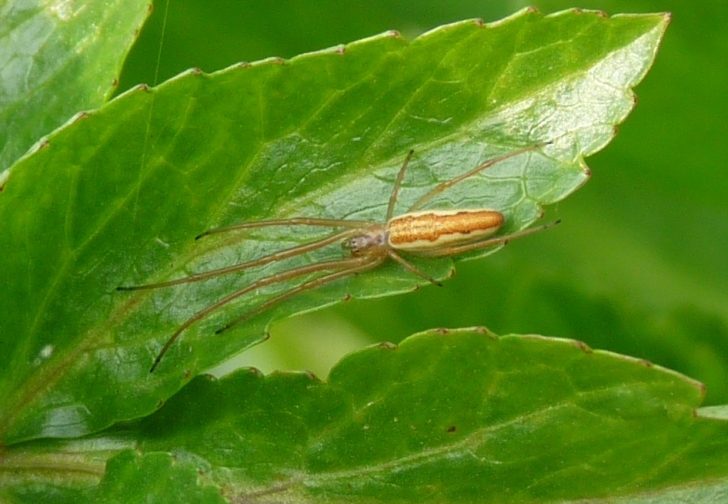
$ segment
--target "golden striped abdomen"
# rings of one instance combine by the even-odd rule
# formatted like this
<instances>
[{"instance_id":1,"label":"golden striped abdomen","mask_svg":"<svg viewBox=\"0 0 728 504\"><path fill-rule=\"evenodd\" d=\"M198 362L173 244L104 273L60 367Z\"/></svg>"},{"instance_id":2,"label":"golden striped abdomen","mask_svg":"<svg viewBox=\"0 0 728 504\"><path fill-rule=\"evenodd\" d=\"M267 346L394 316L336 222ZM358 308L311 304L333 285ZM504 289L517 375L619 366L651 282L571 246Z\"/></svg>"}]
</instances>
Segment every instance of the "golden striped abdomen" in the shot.
<instances>
[{"instance_id":1,"label":"golden striped abdomen","mask_svg":"<svg viewBox=\"0 0 728 504\"><path fill-rule=\"evenodd\" d=\"M413 251L425 251L435 248L466 243L491 235L498 231L504 222L504 217L499 211L484 209L473 210L460 209L458 210L433 210L408 213L391 219L388 224L388 241L391 247L398 250Z\"/></svg>"}]
</instances>

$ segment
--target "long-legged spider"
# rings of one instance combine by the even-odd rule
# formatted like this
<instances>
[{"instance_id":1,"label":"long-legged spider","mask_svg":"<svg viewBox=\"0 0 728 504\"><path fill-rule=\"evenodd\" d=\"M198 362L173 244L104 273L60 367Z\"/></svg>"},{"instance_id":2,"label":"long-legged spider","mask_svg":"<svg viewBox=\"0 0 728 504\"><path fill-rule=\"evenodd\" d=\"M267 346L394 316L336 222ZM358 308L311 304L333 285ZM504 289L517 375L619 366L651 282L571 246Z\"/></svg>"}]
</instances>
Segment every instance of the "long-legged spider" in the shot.
<instances>
[{"instance_id":1,"label":"long-legged spider","mask_svg":"<svg viewBox=\"0 0 728 504\"><path fill-rule=\"evenodd\" d=\"M348 254L343 258L319 262L297 267L264 277L204 308L185 321L167 341L155 359L150 371L154 371L170 347L188 327L238 298L257 289L315 273L327 272L271 298L214 332L219 334L256 314L300 293L379 266L389 258L400 264L409 271L436 285L442 284L406 260L399 252L428 257L450 256L505 243L512 239L532 234L558 223L558 221L502 236L490 237L504 225L505 217L500 211L489 209L419 210L427 202L447 189L500 162L537 149L547 144L542 143L516 150L492 159L461 175L438 185L418 200L403 215L393 216L403 178L414 151L409 152L396 178L389 200L385 222L301 217L251 222L206 231L196 238L229 231L274 226L308 226L338 228L344 229L322 239L276 252L254 260L166 282L135 286L118 286L117 290L132 290L155 289L203 280L287 259L314 251L338 242Z\"/></svg>"}]
</instances>

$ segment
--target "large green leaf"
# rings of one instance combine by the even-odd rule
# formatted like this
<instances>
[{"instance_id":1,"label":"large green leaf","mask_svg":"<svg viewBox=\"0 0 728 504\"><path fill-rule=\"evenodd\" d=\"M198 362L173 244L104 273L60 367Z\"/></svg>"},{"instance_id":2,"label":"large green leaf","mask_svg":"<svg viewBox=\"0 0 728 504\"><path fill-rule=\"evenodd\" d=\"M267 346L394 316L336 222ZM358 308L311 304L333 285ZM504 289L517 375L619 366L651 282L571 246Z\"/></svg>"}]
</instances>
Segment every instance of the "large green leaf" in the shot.
<instances>
[{"instance_id":1,"label":"large green leaf","mask_svg":"<svg viewBox=\"0 0 728 504\"><path fill-rule=\"evenodd\" d=\"M341 304L271 326L271 340L240 355L236 362L271 369L317 369L324 375L343 354L377 340L380 326L391 325L395 340L430 327L459 327L484 324L499 332L534 332L586 339L590 345L648 359L700 380L708 386L707 403L728 403L728 269L724 266L728 249L728 177L722 177L728 149L722 130L728 107L724 97L728 71L724 56L728 45L728 2L704 2L699 6L680 0L591 0L577 5L610 13L670 11L674 21L661 46L658 60L638 89L639 104L609 148L601 151L587 161L595 176L578 194L549 210L549 216L563 218L562 229L509 245L509 249L489 260L460 264L457 276L443 289L424 289L416 294ZM546 13L576 6L569 0L521 0L517 2L406 0L399 2L371 0L364 5L327 0L307 4L304 13L293 0L283 0L282 8L273 10L264 4L243 5L236 0L218 0L214 11L202 0L170 3L160 72L170 76L193 65L206 69L222 68L241 59L251 61L273 54L286 57L394 28L412 38L423 31L454 20L481 17L490 20L501 19L517 5L532 5ZM152 82L164 12L157 8L125 66L126 83ZM211 38L209 26L228 27ZM334 336L319 339L319 335L334 332Z\"/></svg>"},{"instance_id":2,"label":"large green leaf","mask_svg":"<svg viewBox=\"0 0 728 504\"><path fill-rule=\"evenodd\" d=\"M90 491L95 483L81 477L103 468L102 458L111 458L99 491L112 502L123 502L123 496L142 495L157 502L206 501L214 497L215 486L231 502L251 502L257 498L277 502L592 502L604 497L616 502L667 502L678 497L689 502L716 502L728 478L728 426L720 411L706 411L710 418L695 414L705 391L700 384L647 362L589 348L578 342L534 336L495 336L482 329L428 332L408 338L400 346L381 344L349 355L333 369L326 384L306 373L278 373L265 377L253 370L241 370L219 381L199 376L153 416L82 440L35 443L8 448L6 464L16 469L14 487L38 476L38 467L67 465L53 482L64 492ZM173 478L179 492L172 491L167 479ZM68 468L71 454L77 465Z\"/></svg>"},{"instance_id":3,"label":"large green leaf","mask_svg":"<svg viewBox=\"0 0 728 504\"><path fill-rule=\"evenodd\" d=\"M291 244L308 241L322 233L290 228L193 240L197 234L209 228L253 219L299 215L382 220L395 175L409 148L417 152L400 196L399 213L434 185L501 153L548 140L551 145L499 164L478 180L456 186L442 195L442 206L490 206L506 214L505 233L526 227L541 215L541 205L557 202L586 180L582 156L602 148L633 106L632 88L649 68L668 19L662 15L616 16L610 19L596 13L567 12L545 17L530 10L495 25L465 22L437 29L409 43L392 33L289 61L271 60L206 75L192 71L151 90L139 87L51 136L47 146L15 166L0 200L2 271L12 272L0 294L0 302L11 315L1 320L3 366L0 431L7 444L36 437L77 436L150 413L196 373L259 341L269 320L355 296L377 296L414 289L422 280L392 265L301 296L216 338L213 331L273 293L270 289L243 298L187 329L152 376L148 372L152 361L172 332L196 311L257 278L291 266L285 263L240 275L153 291L117 292L116 286L161 281L250 259ZM423 270L441 279L451 273L450 260L416 261ZM341 256L339 247L301 261Z\"/></svg>"},{"instance_id":4,"label":"large green leaf","mask_svg":"<svg viewBox=\"0 0 728 504\"><path fill-rule=\"evenodd\" d=\"M458 266L458 275L442 289L425 289L412 295L343 304L272 326L269 342L241 355L240 361L267 369L328 369L342 355L340 351L319 365L317 358L330 350L329 339L316 346L315 335L332 327L351 326L348 349L377 340L380 327L389 326L396 341L411 333L431 327L459 327L484 324L498 332L531 332L584 339L589 345L648 359L706 383L708 404L728 403L728 268L724 267L728 249L728 177L724 177L728 148L723 130L728 104L724 98L728 72L725 56L728 51L728 2L709 2L699 5L679 0L596 0L577 5L614 12L670 10L673 21L663 41L657 61L637 90L640 101L612 144L587 160L594 175L578 193L548 211L563 220L562 228L513 244L487 261L473 261ZM387 18L369 17L361 24L390 27L427 26L427 13L413 7L408 16L388 12L379 0L371 8ZM536 0L528 2L547 13L575 5L569 0ZM483 2L449 2L440 18L446 19ZM501 2L488 2L487 9L506 6ZM337 342L344 347L345 334L339 334ZM275 19L274 12L262 19Z\"/></svg>"},{"instance_id":5,"label":"large green leaf","mask_svg":"<svg viewBox=\"0 0 728 504\"><path fill-rule=\"evenodd\" d=\"M98 107L106 101L116 86L122 62L141 25L151 8L150 0L99 0L82 2L26 0L0 0L0 174L42 137L57 128L79 111Z\"/></svg>"}]
</instances>

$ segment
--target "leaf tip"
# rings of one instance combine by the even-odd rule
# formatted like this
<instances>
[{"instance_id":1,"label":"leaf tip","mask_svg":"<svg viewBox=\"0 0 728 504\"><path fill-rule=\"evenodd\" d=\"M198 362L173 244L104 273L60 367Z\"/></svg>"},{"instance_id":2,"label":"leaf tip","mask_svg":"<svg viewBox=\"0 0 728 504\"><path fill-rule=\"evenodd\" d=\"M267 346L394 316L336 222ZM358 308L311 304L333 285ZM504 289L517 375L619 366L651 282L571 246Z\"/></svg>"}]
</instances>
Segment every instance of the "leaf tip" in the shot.
<instances>
[{"instance_id":1,"label":"leaf tip","mask_svg":"<svg viewBox=\"0 0 728 504\"><path fill-rule=\"evenodd\" d=\"M577 340L573 340L572 343L575 347L583 352L588 354L593 353L593 349L583 342Z\"/></svg>"},{"instance_id":2,"label":"leaf tip","mask_svg":"<svg viewBox=\"0 0 728 504\"><path fill-rule=\"evenodd\" d=\"M610 18L607 13L601 10L591 9L574 8L572 9L568 9L568 12L572 13L576 15L580 15L584 14L597 16L606 19Z\"/></svg>"},{"instance_id":3,"label":"leaf tip","mask_svg":"<svg viewBox=\"0 0 728 504\"><path fill-rule=\"evenodd\" d=\"M698 382L697 385L701 399L701 403L704 400L707 393L707 389L706 385L701 382Z\"/></svg>"},{"instance_id":4,"label":"leaf tip","mask_svg":"<svg viewBox=\"0 0 728 504\"><path fill-rule=\"evenodd\" d=\"M281 57L270 57L248 64L243 68L251 67L255 67L269 65L285 66L289 63L287 60ZM295 59L301 57L297 56ZM302 56L306 55L301 55Z\"/></svg>"},{"instance_id":5,"label":"leaf tip","mask_svg":"<svg viewBox=\"0 0 728 504\"><path fill-rule=\"evenodd\" d=\"M257 377L261 378L265 376L263 372L257 368L251 366L246 369L247 372L256 377Z\"/></svg>"},{"instance_id":6,"label":"leaf tip","mask_svg":"<svg viewBox=\"0 0 728 504\"><path fill-rule=\"evenodd\" d=\"M459 329L455 331L460 332L466 332L480 335L485 337L493 341L497 341L501 338L497 334L493 332L485 326L474 326L474 327Z\"/></svg>"},{"instance_id":7,"label":"leaf tip","mask_svg":"<svg viewBox=\"0 0 728 504\"><path fill-rule=\"evenodd\" d=\"M0 192L2 192L5 188L10 178L10 173L11 173L9 169L7 169L1 172L0 173Z\"/></svg>"},{"instance_id":8,"label":"leaf tip","mask_svg":"<svg viewBox=\"0 0 728 504\"><path fill-rule=\"evenodd\" d=\"M71 123L75 123L87 118L90 116L90 112L79 112L71 119Z\"/></svg>"},{"instance_id":9,"label":"leaf tip","mask_svg":"<svg viewBox=\"0 0 728 504\"><path fill-rule=\"evenodd\" d=\"M211 383L215 383L219 381L217 377L216 376L209 373L206 373L202 375L202 378Z\"/></svg>"}]
</instances>

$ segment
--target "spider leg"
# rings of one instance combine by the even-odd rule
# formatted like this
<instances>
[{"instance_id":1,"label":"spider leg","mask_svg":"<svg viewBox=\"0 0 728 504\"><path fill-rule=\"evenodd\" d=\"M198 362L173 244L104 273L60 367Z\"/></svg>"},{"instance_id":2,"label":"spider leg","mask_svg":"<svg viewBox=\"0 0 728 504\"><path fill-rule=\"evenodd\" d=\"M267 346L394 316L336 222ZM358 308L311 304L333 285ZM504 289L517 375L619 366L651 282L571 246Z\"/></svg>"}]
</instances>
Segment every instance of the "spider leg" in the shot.
<instances>
[{"instance_id":1,"label":"spider leg","mask_svg":"<svg viewBox=\"0 0 728 504\"><path fill-rule=\"evenodd\" d=\"M491 238L462 245L451 246L437 250L425 251L421 251L415 252L419 255L427 257L438 257L455 255L500 244L505 244L514 239L530 235L557 225L562 221L558 220L553 222L539 226L512 233L508 235Z\"/></svg>"},{"instance_id":2,"label":"spider leg","mask_svg":"<svg viewBox=\"0 0 728 504\"><path fill-rule=\"evenodd\" d=\"M212 229L204 232L195 237L196 240L209 235L244 229L248 229L272 226L294 226L298 225L307 226L332 227L338 227L359 228L369 226L374 223L370 221L349 220L339 219L321 219L317 218L295 217L297 218L267 220L247 222L227 227Z\"/></svg>"},{"instance_id":3,"label":"spider leg","mask_svg":"<svg viewBox=\"0 0 728 504\"><path fill-rule=\"evenodd\" d=\"M414 274L421 277L438 286L442 287L442 283L421 271L415 266L407 261L398 254L392 250L388 251L388 256L400 264L408 270Z\"/></svg>"},{"instance_id":4,"label":"spider leg","mask_svg":"<svg viewBox=\"0 0 728 504\"><path fill-rule=\"evenodd\" d=\"M336 260L321 262L295 268L265 277L229 295L198 312L184 322L167 341L153 363L149 373L154 371L165 354L183 332L193 324L240 297L254 290L308 274L315 273L320 271L342 269L347 274L361 270L362 258L347 258ZM286 294L300 292L300 286L272 300L267 301L264 305L269 306L270 302L278 298L286 299ZM320 278L328 278L330 274ZM302 284L309 285L313 281Z\"/></svg>"},{"instance_id":5,"label":"spider leg","mask_svg":"<svg viewBox=\"0 0 728 504\"><path fill-rule=\"evenodd\" d=\"M354 230L350 229L310 243L282 250L254 260L219 269L192 275L182 278L165 282L134 286L123 286L117 287L117 290L127 291L134 290L143 290L161 288L187 283L190 283L255 267L261 266L273 262L286 259L322 248L336 242L345 239L357 232Z\"/></svg>"},{"instance_id":6,"label":"spider leg","mask_svg":"<svg viewBox=\"0 0 728 504\"><path fill-rule=\"evenodd\" d=\"M341 278L374 268L382 262L384 258L378 257L374 258L370 257L359 257L337 262L341 263L345 262L352 265L341 271L331 273L306 282L284 293L270 299L217 330L214 334L219 334L248 319L254 315L268 309L273 306L281 302L302 292L319 287L337 280Z\"/></svg>"},{"instance_id":7,"label":"spider leg","mask_svg":"<svg viewBox=\"0 0 728 504\"><path fill-rule=\"evenodd\" d=\"M387 222L392 218L399 191L408 165L415 151L411 149L406 157L404 162L397 175L389 201L386 219Z\"/></svg>"},{"instance_id":8,"label":"spider leg","mask_svg":"<svg viewBox=\"0 0 728 504\"><path fill-rule=\"evenodd\" d=\"M473 169L455 178L440 184L433 189L418 200L409 208L408 213L420 208L434 197L451 187L476 174L505 160L518 156L522 154L536 150L552 142L543 142L531 146L519 149L491 159L485 162Z\"/></svg>"}]
</instances>

